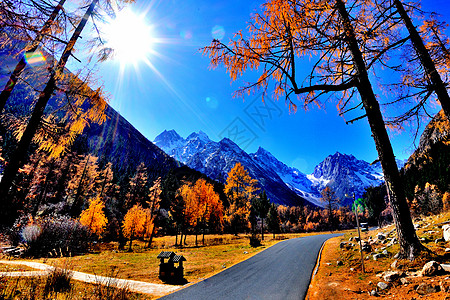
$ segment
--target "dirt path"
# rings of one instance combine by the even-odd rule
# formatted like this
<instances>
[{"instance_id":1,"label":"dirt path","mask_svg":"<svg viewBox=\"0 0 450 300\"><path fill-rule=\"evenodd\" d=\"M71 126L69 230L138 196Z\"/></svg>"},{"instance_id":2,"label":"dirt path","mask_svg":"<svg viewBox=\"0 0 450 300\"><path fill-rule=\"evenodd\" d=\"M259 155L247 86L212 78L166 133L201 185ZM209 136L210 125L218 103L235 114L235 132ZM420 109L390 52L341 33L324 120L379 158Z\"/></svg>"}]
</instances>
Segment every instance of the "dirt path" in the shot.
<instances>
[{"instance_id":1,"label":"dirt path","mask_svg":"<svg viewBox=\"0 0 450 300\"><path fill-rule=\"evenodd\" d=\"M73 279L89 283L99 283L104 285L113 283L119 287L127 286L130 291L158 296L163 296L180 288L180 286L176 286L160 284L151 283L139 281L122 279L101 276L75 271L73 271ZM18 261L0 260L0 263L4 264L21 265L27 266L41 271L11 272L0 272L0 276L41 276L45 275L55 267L46 264L26 261Z\"/></svg>"}]
</instances>

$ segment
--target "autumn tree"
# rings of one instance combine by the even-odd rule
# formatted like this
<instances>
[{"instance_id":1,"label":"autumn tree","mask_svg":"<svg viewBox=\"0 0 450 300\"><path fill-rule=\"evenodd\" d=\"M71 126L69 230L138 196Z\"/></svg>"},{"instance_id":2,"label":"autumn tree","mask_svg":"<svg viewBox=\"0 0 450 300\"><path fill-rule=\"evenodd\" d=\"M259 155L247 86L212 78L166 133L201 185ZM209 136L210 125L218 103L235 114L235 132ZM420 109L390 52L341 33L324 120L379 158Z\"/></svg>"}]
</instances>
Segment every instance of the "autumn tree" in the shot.
<instances>
[{"instance_id":1,"label":"autumn tree","mask_svg":"<svg viewBox=\"0 0 450 300\"><path fill-rule=\"evenodd\" d=\"M104 231L108 222L108 220L105 215L104 211L105 205L99 195L93 199L91 199L90 203L88 208L83 211L80 216L80 223L83 225L88 227L93 234L100 236Z\"/></svg>"},{"instance_id":2,"label":"autumn tree","mask_svg":"<svg viewBox=\"0 0 450 300\"><path fill-rule=\"evenodd\" d=\"M125 206L130 207L136 204L144 205L148 198L148 188L147 190L148 179L147 168L143 162L137 166L135 174L130 180L129 189L126 195L126 201Z\"/></svg>"},{"instance_id":3,"label":"autumn tree","mask_svg":"<svg viewBox=\"0 0 450 300\"><path fill-rule=\"evenodd\" d=\"M10 77L0 94L0 115L2 114L3 110L7 101L19 79L19 77L27 65L26 58L36 52L41 43L44 38L52 35L52 26L55 27L55 24L59 23L54 21L57 19L58 15L63 9L64 4L66 0L60 0L58 4L54 7L49 17L38 32L32 41L28 43L24 49L20 59L10 76ZM7 12L10 15L15 13L11 8L9 11L7 5L3 4L3 17ZM21 19L23 15L15 14L13 19ZM14 26L12 21L8 26Z\"/></svg>"},{"instance_id":4,"label":"autumn tree","mask_svg":"<svg viewBox=\"0 0 450 300\"><path fill-rule=\"evenodd\" d=\"M56 65L51 71L50 76L44 88L40 93L27 124L26 128L20 136L20 140L16 148L12 154L2 176L0 184L0 204L3 212L7 212L8 195L18 169L24 164L28 149L39 127L46 106L53 93L57 88L58 81L64 76L64 72L65 66L74 49L75 44L84 28L88 20L94 12L94 9L97 4L98 0L93 0L87 9L83 17L80 21L71 38L67 44L59 60ZM86 117L95 122L103 122L105 119L104 111L106 104L101 95L100 89L95 92L89 94L90 101L92 110L87 113ZM77 120L72 128L74 133L81 133L83 121ZM87 91L89 90L87 86L83 84L83 88Z\"/></svg>"},{"instance_id":5,"label":"autumn tree","mask_svg":"<svg viewBox=\"0 0 450 300\"><path fill-rule=\"evenodd\" d=\"M393 0L392 3L403 22L409 34L409 38L412 44L418 58L423 68L423 72L429 83L427 86L429 89L433 90L440 102L445 115L450 121L450 98L447 90L447 86L442 79L434 61L431 56L430 52L424 44L424 40L413 23L401 0ZM440 48L438 52L444 55L449 55L449 52L440 36L440 24L428 21L423 28L429 30L439 42L437 46Z\"/></svg>"},{"instance_id":6,"label":"autumn tree","mask_svg":"<svg viewBox=\"0 0 450 300\"><path fill-rule=\"evenodd\" d=\"M261 70L261 74L257 80L244 85L234 95L238 96L262 91L263 97L272 89L275 98L285 97L290 109L296 110L297 105L293 97L301 99L305 108L312 103L320 104L321 97L332 94L337 96L339 109L341 114L363 107L365 113L349 122L367 118L389 190L400 247L400 257L407 257L411 259L424 248L420 243L415 232L393 151L377 98L371 84L368 71L372 65L382 60L391 46L388 39L381 39L376 36L383 36L383 27L373 28L368 24L363 30L360 20L370 20L365 15L355 18L349 14L358 14L360 8L357 1L345 2L341 0L330 1L318 0L284 1L276 0L268 0L261 6L261 12L255 13L251 18L247 37L240 31L228 45L215 39L210 46L204 48L204 54L210 55L212 67L224 66L233 81L247 71ZM305 66L302 59L310 57L313 62L308 62L309 69L303 79L301 71ZM375 36L373 29L377 29Z\"/></svg>"},{"instance_id":7,"label":"autumn tree","mask_svg":"<svg viewBox=\"0 0 450 300\"><path fill-rule=\"evenodd\" d=\"M232 232L237 235L237 233L248 227L248 220L250 212L250 204L258 189L257 186L257 180L253 179L239 162L228 172L225 188L225 194L227 195L229 202L229 206L226 211L225 218L230 225Z\"/></svg>"},{"instance_id":8,"label":"autumn tree","mask_svg":"<svg viewBox=\"0 0 450 300\"><path fill-rule=\"evenodd\" d=\"M122 226L123 235L130 240L129 247L129 251L132 251L132 241L136 238L143 237L145 233L146 229L146 217L147 215L145 209L143 209L141 205L136 204L131 208L129 209L125 216L123 221Z\"/></svg>"},{"instance_id":9,"label":"autumn tree","mask_svg":"<svg viewBox=\"0 0 450 300\"><path fill-rule=\"evenodd\" d=\"M67 188L69 192L69 200L71 203L71 207L70 212L73 217L75 217L79 215L85 203L86 199L94 198L95 194L95 189L97 181L99 174L97 162L98 158L89 154L85 156L79 156L78 161L73 165L74 171L68 183Z\"/></svg>"},{"instance_id":10,"label":"autumn tree","mask_svg":"<svg viewBox=\"0 0 450 300\"><path fill-rule=\"evenodd\" d=\"M328 211L328 223L332 230L335 226L335 219L333 213L334 210L339 208L340 199L336 196L334 191L328 186L326 186L322 191L320 200L323 204L324 202L325 207Z\"/></svg>"},{"instance_id":11,"label":"autumn tree","mask_svg":"<svg viewBox=\"0 0 450 300\"><path fill-rule=\"evenodd\" d=\"M156 231L158 213L160 208L162 188L161 187L161 178L158 178L153 184L153 185L149 190L148 199L147 203L148 207L146 214L146 234L149 239L147 246L149 248L151 245L153 237Z\"/></svg>"}]
</instances>

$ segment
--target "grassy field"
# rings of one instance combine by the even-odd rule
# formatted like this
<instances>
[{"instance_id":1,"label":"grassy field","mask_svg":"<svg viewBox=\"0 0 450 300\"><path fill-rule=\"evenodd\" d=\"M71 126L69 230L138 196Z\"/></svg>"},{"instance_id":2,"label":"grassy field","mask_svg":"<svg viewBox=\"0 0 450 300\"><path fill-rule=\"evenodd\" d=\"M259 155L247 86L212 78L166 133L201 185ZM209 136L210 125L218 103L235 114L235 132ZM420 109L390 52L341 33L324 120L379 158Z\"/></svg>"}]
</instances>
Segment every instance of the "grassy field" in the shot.
<instances>
[{"instance_id":1,"label":"grassy field","mask_svg":"<svg viewBox=\"0 0 450 300\"><path fill-rule=\"evenodd\" d=\"M110 273L113 268L118 270L118 278L138 280L155 283L163 283L158 279L159 261L156 257L162 251L173 251L183 256L188 260L184 263L185 277L189 282L195 282L211 276L233 265L242 261L284 239L306 236L312 234L291 234L277 235L274 240L270 234L265 236L262 246L254 248L250 247L248 236L244 235L235 236L226 234L222 235L208 235L205 239L205 245L203 247L199 236L199 246L195 247L195 236L188 236L187 245L182 249L174 247L175 238L171 236L156 238L152 248L146 249L143 242L133 242L133 252L117 251L117 243L99 244L93 253L66 258L54 258L33 260L53 265L66 261L72 270L105 276Z\"/></svg>"}]
</instances>

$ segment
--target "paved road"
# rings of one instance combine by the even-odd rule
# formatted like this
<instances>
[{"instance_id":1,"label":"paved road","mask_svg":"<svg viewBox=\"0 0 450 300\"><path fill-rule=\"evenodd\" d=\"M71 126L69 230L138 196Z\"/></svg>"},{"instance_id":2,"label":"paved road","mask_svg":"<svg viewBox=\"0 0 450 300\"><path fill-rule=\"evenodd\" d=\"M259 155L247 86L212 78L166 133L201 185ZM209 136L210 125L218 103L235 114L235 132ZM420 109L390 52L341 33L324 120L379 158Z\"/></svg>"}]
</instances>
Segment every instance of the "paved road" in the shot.
<instances>
[{"instance_id":1,"label":"paved road","mask_svg":"<svg viewBox=\"0 0 450 300\"><path fill-rule=\"evenodd\" d=\"M324 241L339 234L325 234L288 240L281 242L250 258L210 278L175 292L161 299L167 300L174 299L209 299L304 299L310 282L312 272L316 263L318 253Z\"/></svg>"}]
</instances>

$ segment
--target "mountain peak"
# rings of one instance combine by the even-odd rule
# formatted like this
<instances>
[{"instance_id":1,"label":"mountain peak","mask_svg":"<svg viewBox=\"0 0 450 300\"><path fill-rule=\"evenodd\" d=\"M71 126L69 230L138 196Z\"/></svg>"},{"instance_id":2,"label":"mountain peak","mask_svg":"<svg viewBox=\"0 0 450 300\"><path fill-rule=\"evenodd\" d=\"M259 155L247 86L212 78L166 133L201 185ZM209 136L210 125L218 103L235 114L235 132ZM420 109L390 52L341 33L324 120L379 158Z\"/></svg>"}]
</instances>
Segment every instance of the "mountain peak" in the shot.
<instances>
[{"instance_id":1,"label":"mountain peak","mask_svg":"<svg viewBox=\"0 0 450 300\"><path fill-rule=\"evenodd\" d=\"M200 130L201 131L191 133L186 139L186 140L190 140L199 139L203 141L207 142L211 141L208 136L207 134Z\"/></svg>"},{"instance_id":2,"label":"mountain peak","mask_svg":"<svg viewBox=\"0 0 450 300\"><path fill-rule=\"evenodd\" d=\"M169 150L174 148L183 143L184 139L173 129L169 131L165 130L155 138L153 142L159 147L164 150L164 151L169 152Z\"/></svg>"}]
</instances>

